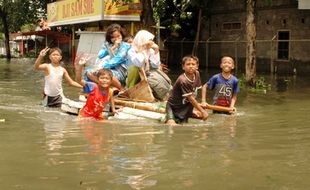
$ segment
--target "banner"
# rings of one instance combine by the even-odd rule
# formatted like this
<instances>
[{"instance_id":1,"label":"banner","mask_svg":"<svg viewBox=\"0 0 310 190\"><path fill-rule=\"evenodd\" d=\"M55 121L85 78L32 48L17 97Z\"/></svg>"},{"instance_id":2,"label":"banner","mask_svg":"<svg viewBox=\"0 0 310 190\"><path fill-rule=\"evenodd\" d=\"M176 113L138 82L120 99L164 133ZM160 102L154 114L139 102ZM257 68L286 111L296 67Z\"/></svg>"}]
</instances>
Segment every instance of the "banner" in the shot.
<instances>
[{"instance_id":1,"label":"banner","mask_svg":"<svg viewBox=\"0 0 310 190\"><path fill-rule=\"evenodd\" d=\"M48 24L50 26L55 26L73 24L89 22L93 22L96 21L103 20L103 0L66 0L62 1L59 1L52 3L47 4Z\"/></svg>"},{"instance_id":2,"label":"banner","mask_svg":"<svg viewBox=\"0 0 310 190\"><path fill-rule=\"evenodd\" d=\"M140 0L133 0L130 2L126 2L126 3L121 0L62 0L64 1L59 1L47 4L47 13L48 17L47 20L49 26L54 26L83 23L103 20L136 21L140 21L140 17L141 9Z\"/></svg>"},{"instance_id":3,"label":"banner","mask_svg":"<svg viewBox=\"0 0 310 190\"><path fill-rule=\"evenodd\" d=\"M307 10L305 9L310 9L310 1L308 0L298 0L298 9L302 9Z\"/></svg>"},{"instance_id":4,"label":"banner","mask_svg":"<svg viewBox=\"0 0 310 190\"><path fill-rule=\"evenodd\" d=\"M140 21L140 14L142 9L141 7L140 0L133 0L130 2L124 2L120 0L105 0L104 3L104 20L109 20L136 21Z\"/></svg>"}]
</instances>

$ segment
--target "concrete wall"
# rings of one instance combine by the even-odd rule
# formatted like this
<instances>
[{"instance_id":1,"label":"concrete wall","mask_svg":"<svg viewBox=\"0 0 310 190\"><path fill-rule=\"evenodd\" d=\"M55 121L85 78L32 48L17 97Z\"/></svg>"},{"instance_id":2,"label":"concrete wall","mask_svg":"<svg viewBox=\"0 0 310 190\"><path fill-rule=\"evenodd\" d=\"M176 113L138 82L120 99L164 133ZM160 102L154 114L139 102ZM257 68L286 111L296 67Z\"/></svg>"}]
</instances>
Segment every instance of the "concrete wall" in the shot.
<instances>
[{"instance_id":1,"label":"concrete wall","mask_svg":"<svg viewBox=\"0 0 310 190\"><path fill-rule=\"evenodd\" d=\"M310 10L298 10L298 1L294 0L273 0L270 4L266 4L265 1L258 1L256 5L256 9L257 45L256 49L257 57L257 70L262 72L267 70L270 71L272 63L276 66L278 71L282 70L286 71L296 69L296 65L301 65L298 67L302 68L302 64L310 65L310 54L306 51L310 49ZM216 67L221 56L226 55L230 55L234 57L239 64L240 68L244 68L245 61L246 35L245 29L246 19L246 5L244 0L218 0L212 2L212 15L208 25L211 28L203 30L212 32L205 32L205 35L202 40L211 39L208 58L208 67ZM287 31L290 33L289 50L289 56L287 60L278 60L278 31ZM225 23L240 23L240 29L228 29L223 27Z\"/></svg>"}]
</instances>

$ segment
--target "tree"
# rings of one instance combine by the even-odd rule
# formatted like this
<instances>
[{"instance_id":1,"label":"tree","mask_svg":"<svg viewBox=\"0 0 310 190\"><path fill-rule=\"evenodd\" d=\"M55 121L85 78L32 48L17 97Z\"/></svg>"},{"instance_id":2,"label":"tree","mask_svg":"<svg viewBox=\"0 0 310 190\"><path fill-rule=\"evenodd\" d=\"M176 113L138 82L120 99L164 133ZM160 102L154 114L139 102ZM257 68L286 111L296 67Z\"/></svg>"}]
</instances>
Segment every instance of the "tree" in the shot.
<instances>
[{"instance_id":1,"label":"tree","mask_svg":"<svg viewBox=\"0 0 310 190\"><path fill-rule=\"evenodd\" d=\"M142 25L146 28L151 29L148 27L156 25L155 24L155 23L153 15L153 5L152 0L140 0L141 2L142 8L141 19Z\"/></svg>"},{"instance_id":2,"label":"tree","mask_svg":"<svg viewBox=\"0 0 310 190\"><path fill-rule=\"evenodd\" d=\"M155 25L154 14L153 10L158 1L164 1L162 0L140 0L140 4L141 4L142 11L140 16L141 22L144 28L151 29L150 27ZM124 2L129 3L127 2L131 2L134 0L121 0ZM112 0L113 2L117 2L119 0Z\"/></svg>"},{"instance_id":3,"label":"tree","mask_svg":"<svg viewBox=\"0 0 310 190\"><path fill-rule=\"evenodd\" d=\"M247 13L246 22L246 37L247 41L246 46L246 70L245 68L246 74L246 81L248 85L253 86L255 85L256 71L256 33L255 16L254 12L256 1L257 0L247 0L246 9Z\"/></svg>"},{"instance_id":4,"label":"tree","mask_svg":"<svg viewBox=\"0 0 310 190\"><path fill-rule=\"evenodd\" d=\"M202 1L196 0L192 0L191 3L193 7L197 7L199 9L198 20L196 34L194 45L192 50L192 54L195 55L197 54L197 50L199 42L200 36L200 32L202 17L202 12L206 13L205 14L205 16L207 16L209 11L208 12L209 6L209 1L207 0L200 2Z\"/></svg>"},{"instance_id":5,"label":"tree","mask_svg":"<svg viewBox=\"0 0 310 190\"><path fill-rule=\"evenodd\" d=\"M5 42L6 54L7 59L11 59L10 47L9 42L9 33L11 32L15 32L19 31L21 26L27 23L31 23L35 22L38 18L39 17L43 16L46 11L46 8L48 0L33 0L29 1L19 0L0 0L0 21L2 24L0 28L0 31L4 33L5 38Z\"/></svg>"}]
</instances>

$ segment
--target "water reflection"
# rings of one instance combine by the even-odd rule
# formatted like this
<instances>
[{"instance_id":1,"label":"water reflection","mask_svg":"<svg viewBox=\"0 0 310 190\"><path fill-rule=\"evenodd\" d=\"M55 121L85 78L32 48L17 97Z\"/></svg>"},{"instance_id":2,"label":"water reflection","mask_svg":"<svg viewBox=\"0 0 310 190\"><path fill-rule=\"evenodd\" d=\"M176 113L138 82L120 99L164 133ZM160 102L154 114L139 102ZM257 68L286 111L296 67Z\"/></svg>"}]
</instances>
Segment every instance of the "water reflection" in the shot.
<instances>
[{"instance_id":1,"label":"water reflection","mask_svg":"<svg viewBox=\"0 0 310 190\"><path fill-rule=\"evenodd\" d=\"M115 176L115 179L110 181L111 183L122 184L127 184L133 189L140 189L156 185L157 180L152 177L156 176L159 172L161 168L158 165L161 159L159 158L162 153L161 146L156 145L154 141L156 136L157 135L162 133L162 132L149 126L141 127L136 127L132 126L124 131L118 135L118 143L114 145L113 150L113 155L111 159L112 163L111 173Z\"/></svg>"}]
</instances>

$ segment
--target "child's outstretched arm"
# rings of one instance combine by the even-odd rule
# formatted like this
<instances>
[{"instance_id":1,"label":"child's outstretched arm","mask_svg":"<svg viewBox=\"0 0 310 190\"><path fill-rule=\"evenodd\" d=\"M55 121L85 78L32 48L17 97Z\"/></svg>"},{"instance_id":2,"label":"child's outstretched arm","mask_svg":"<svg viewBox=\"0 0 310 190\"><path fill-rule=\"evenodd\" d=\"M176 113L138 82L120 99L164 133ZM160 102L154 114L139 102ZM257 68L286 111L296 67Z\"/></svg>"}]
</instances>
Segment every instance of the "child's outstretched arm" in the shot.
<instances>
[{"instance_id":1,"label":"child's outstretched arm","mask_svg":"<svg viewBox=\"0 0 310 190\"><path fill-rule=\"evenodd\" d=\"M207 83L205 83L202 87L202 92L201 93L202 97L201 98L201 104L202 106L206 106L207 104L206 100L207 96L207 86L208 88Z\"/></svg>"},{"instance_id":2,"label":"child's outstretched arm","mask_svg":"<svg viewBox=\"0 0 310 190\"><path fill-rule=\"evenodd\" d=\"M193 107L197 109L201 114L202 119L205 120L208 118L208 112L207 114L206 110L204 110L196 100L194 96L192 95L188 96L187 98L189 101L193 106Z\"/></svg>"},{"instance_id":3,"label":"child's outstretched arm","mask_svg":"<svg viewBox=\"0 0 310 190\"><path fill-rule=\"evenodd\" d=\"M82 74L84 65L86 61L87 60L80 60L78 64L77 63L75 67L76 77L76 82L83 86L85 86L85 82L82 78Z\"/></svg>"},{"instance_id":4,"label":"child's outstretched arm","mask_svg":"<svg viewBox=\"0 0 310 190\"><path fill-rule=\"evenodd\" d=\"M237 100L237 94L234 94L232 97L230 105L230 109L231 107L232 109L233 110L228 113L232 113L236 112L235 104Z\"/></svg>"},{"instance_id":5,"label":"child's outstretched arm","mask_svg":"<svg viewBox=\"0 0 310 190\"><path fill-rule=\"evenodd\" d=\"M42 64L44 60L44 58L49 50L51 48L45 47L47 48L42 49L39 54L38 58L36 60L34 66L34 70L40 71L38 70L40 70L44 71L45 75L46 75L50 74L48 73L48 69L47 64Z\"/></svg>"},{"instance_id":6,"label":"child's outstretched arm","mask_svg":"<svg viewBox=\"0 0 310 190\"><path fill-rule=\"evenodd\" d=\"M115 113L117 112L115 108L115 104L113 96L111 96L110 99L110 104L112 113L116 114Z\"/></svg>"},{"instance_id":7,"label":"child's outstretched arm","mask_svg":"<svg viewBox=\"0 0 310 190\"><path fill-rule=\"evenodd\" d=\"M63 68L64 70L64 77L67 82L72 86L79 88L83 88L83 86L79 83L73 80L70 76L65 68Z\"/></svg>"}]
</instances>

